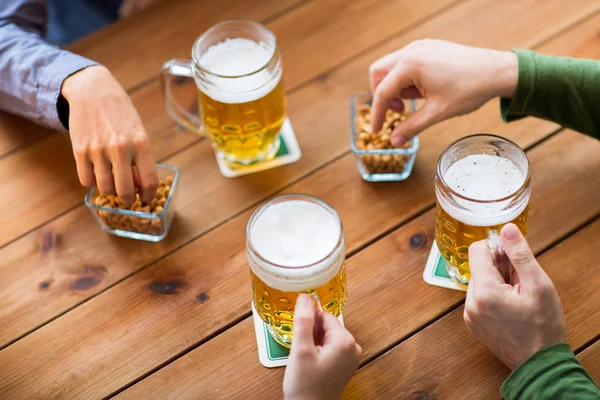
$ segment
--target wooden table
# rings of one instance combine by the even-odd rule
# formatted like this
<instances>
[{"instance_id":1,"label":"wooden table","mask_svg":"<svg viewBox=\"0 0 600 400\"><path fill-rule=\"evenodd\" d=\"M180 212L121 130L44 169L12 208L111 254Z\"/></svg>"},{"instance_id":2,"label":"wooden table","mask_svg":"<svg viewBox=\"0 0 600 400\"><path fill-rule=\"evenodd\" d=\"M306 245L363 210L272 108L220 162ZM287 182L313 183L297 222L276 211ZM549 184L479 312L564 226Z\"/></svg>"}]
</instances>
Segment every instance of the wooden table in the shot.
<instances>
[{"instance_id":1,"label":"wooden table","mask_svg":"<svg viewBox=\"0 0 600 400\"><path fill-rule=\"evenodd\" d=\"M324 198L340 212L348 245L348 303L343 317L365 352L361 367L345 391L344 398L369 399L408 398L499 399L499 387L509 371L467 332L462 319L464 293L426 285L420 277L433 240L434 203L433 176L438 155L450 141L472 132L492 132L511 138L527 150L533 166L533 193L530 205L530 238L533 249L560 292L566 314L569 343L593 376L600 379L600 275L597 271L600 242L600 143L552 123L531 119L504 125L494 101L473 114L439 124L423 133L413 175L403 183L373 184L361 181L349 148L349 97L368 88L367 71L370 62L419 38L434 37L494 48L526 47L551 54L600 58L600 1L594 0L481 0L317 0L164 1L127 21L112 25L71 46L72 50L106 64L130 93L150 135L155 159L181 168L178 218L166 240L156 245L104 235L83 204L85 190L79 185L67 135L47 131L17 118L0 116L0 269L0 399L90 399L116 397L120 399L245 399L280 398L283 369L266 369L259 365L250 311L251 289L245 251L245 226L252 211L269 197L286 192L305 192ZM236 16L262 21L277 35L283 56L290 117L304 154L296 164L236 179L222 178L208 142L178 128L165 112L157 76L163 60L188 56L194 38L212 24Z\"/></svg>"}]
</instances>

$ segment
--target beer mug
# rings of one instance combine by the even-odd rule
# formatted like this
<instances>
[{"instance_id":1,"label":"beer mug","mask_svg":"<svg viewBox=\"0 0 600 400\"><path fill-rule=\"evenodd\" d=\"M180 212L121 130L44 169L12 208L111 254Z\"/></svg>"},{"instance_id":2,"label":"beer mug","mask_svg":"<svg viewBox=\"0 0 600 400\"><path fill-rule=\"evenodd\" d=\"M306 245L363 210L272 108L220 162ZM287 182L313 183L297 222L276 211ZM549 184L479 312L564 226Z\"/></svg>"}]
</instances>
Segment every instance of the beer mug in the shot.
<instances>
[{"instance_id":1,"label":"beer mug","mask_svg":"<svg viewBox=\"0 0 600 400\"><path fill-rule=\"evenodd\" d=\"M167 110L177 123L189 130L209 137L217 156L229 163L246 165L273 158L279 149L280 141L279 133L286 116L286 102L283 85L281 59L274 34L262 24L246 20L229 20L213 26L196 40L192 48L192 60L171 60L164 64L161 78ZM173 83L177 77L193 78L197 87L198 108L199 116L189 111L173 98Z\"/></svg>"},{"instance_id":2,"label":"beer mug","mask_svg":"<svg viewBox=\"0 0 600 400\"><path fill-rule=\"evenodd\" d=\"M471 244L477 241L488 239L490 232L499 232L504 224L511 222L516 224L525 236L527 229L528 206L530 195L530 163L524 151L512 141L495 135L483 134L476 134L459 139L447 147L442 153L439 159L435 176L436 206L436 217L435 240L440 252L445 259L448 273L453 280L461 285L467 285L470 278L468 255L468 249Z\"/></svg>"},{"instance_id":3,"label":"beer mug","mask_svg":"<svg viewBox=\"0 0 600 400\"><path fill-rule=\"evenodd\" d=\"M251 217L247 226L247 237L246 248L250 269L253 293L253 302L256 312L265 323L273 339L288 348L292 342L294 310L297 297L301 293L308 293L318 300L322 308L338 317L343 310L346 300L345 243L341 221L336 211L324 201L312 196L299 194L291 194L278 197L259 207Z\"/></svg>"}]
</instances>

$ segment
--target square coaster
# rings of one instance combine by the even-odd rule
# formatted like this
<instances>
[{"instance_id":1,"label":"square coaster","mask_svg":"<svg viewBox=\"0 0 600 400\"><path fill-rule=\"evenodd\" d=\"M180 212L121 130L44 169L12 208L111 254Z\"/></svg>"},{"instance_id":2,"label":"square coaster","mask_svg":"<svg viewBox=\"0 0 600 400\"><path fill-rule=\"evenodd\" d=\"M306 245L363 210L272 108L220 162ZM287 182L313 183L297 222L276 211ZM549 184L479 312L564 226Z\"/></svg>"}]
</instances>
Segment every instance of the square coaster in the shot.
<instances>
[{"instance_id":1,"label":"square coaster","mask_svg":"<svg viewBox=\"0 0 600 400\"><path fill-rule=\"evenodd\" d=\"M428 284L462 291L466 291L467 290L454 282L450 277L446 269L446 262L445 260L439 251L434 240L424 271L423 276L424 281Z\"/></svg>"},{"instance_id":2,"label":"square coaster","mask_svg":"<svg viewBox=\"0 0 600 400\"><path fill-rule=\"evenodd\" d=\"M290 349L280 345L272 338L265 323L261 319L256 311L253 302L252 305L252 312L258 348L259 360L262 365L268 368L282 367L287 365ZM343 318L341 314L338 318L343 326Z\"/></svg>"},{"instance_id":3,"label":"square coaster","mask_svg":"<svg viewBox=\"0 0 600 400\"><path fill-rule=\"evenodd\" d=\"M261 171L296 162L301 158L301 151L292 126L288 118L286 119L280 132L280 146L278 152L272 160L256 163L245 166L239 166L233 167L220 158L217 158L219 168L223 176L228 177L236 177Z\"/></svg>"}]
</instances>

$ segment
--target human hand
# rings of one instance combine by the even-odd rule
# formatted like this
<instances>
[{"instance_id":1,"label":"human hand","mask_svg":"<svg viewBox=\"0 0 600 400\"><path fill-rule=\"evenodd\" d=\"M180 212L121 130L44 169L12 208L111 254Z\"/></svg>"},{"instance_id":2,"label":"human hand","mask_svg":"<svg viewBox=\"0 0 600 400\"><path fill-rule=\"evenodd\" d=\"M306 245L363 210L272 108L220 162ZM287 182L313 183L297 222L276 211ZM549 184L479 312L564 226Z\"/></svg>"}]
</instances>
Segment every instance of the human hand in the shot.
<instances>
[{"instance_id":1,"label":"human hand","mask_svg":"<svg viewBox=\"0 0 600 400\"><path fill-rule=\"evenodd\" d=\"M525 238L515 224L508 224L502 228L501 236L503 247L514 267L513 278L513 285L505 283L498 271L494 266L486 241L476 242L469 247L469 262L472 276L468 286L467 297L464 312L464 320L470 332L504 363L513 370L530 356L547 346L566 341L566 332L564 316L559 296L551 280L536 260Z\"/></svg>"},{"instance_id":2,"label":"human hand","mask_svg":"<svg viewBox=\"0 0 600 400\"><path fill-rule=\"evenodd\" d=\"M402 113L404 106L400 99L424 98L426 102L422 107L397 126L392 133L392 146L399 147L421 131L440 121L474 111L496 96L511 98L518 80L518 60L516 55L511 52L470 47L446 41L428 39L416 41L397 51L389 54L376 61L370 66L369 75L372 92L374 96L372 107L372 132L379 132L383 124L386 110L390 108Z\"/></svg>"},{"instance_id":3,"label":"human hand","mask_svg":"<svg viewBox=\"0 0 600 400\"><path fill-rule=\"evenodd\" d=\"M151 152L148 138L139 116L126 92L106 68L99 66L93 66L84 69L68 77L63 84L62 93L69 104L69 130L80 181L84 186L91 187L96 186L102 194L117 194L126 205L130 205L135 199L134 175L139 182L141 200L148 203L155 197L158 183L157 171Z\"/></svg>"},{"instance_id":4,"label":"human hand","mask_svg":"<svg viewBox=\"0 0 600 400\"><path fill-rule=\"evenodd\" d=\"M294 317L294 329L289 362L285 372L283 386L285 400L321 400L338 399L350 379L359 365L362 350L353 337L341 324L335 316L325 311L321 314L317 314L315 306L311 297L303 293L297 298ZM322 316L323 336L319 340L320 344L316 344L313 334L316 322L316 314Z\"/></svg>"}]
</instances>

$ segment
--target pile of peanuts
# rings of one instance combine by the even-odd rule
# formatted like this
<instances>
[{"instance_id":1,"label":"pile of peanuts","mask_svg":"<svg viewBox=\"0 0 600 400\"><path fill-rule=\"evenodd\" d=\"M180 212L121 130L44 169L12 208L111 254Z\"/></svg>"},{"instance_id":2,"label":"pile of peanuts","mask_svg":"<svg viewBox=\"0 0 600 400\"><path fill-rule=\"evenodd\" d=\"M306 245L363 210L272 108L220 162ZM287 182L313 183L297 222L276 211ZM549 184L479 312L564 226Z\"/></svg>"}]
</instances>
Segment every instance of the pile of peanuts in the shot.
<instances>
[{"instance_id":1,"label":"pile of peanuts","mask_svg":"<svg viewBox=\"0 0 600 400\"><path fill-rule=\"evenodd\" d=\"M136 200L128 207L123 203L119 197L112 195L99 194L94 201L94 205L110 208L114 208L156 214L160 214L163 210L171 191L171 186L173 182L173 177L169 176L159 182L156 197L149 203L142 202L139 193L139 189L136 188ZM136 232L153 235L160 235L162 232L162 223L161 218L143 218L135 216L130 216L113 213L107 211L97 210L96 212L105 225L112 229L116 229Z\"/></svg>"},{"instance_id":2,"label":"pile of peanuts","mask_svg":"<svg viewBox=\"0 0 600 400\"><path fill-rule=\"evenodd\" d=\"M355 118L356 146L358 150L393 149L390 140L391 134L396 126L402 121L406 119L406 114L401 114L392 110L387 110L384 123L381 132L375 134L371 132L371 109L370 105L361 105ZM359 156L364 166L370 174L395 173L399 173L403 172L406 161L409 159L409 155L393 154L369 154ZM413 143L409 141L403 145L403 148L409 148Z\"/></svg>"}]
</instances>

